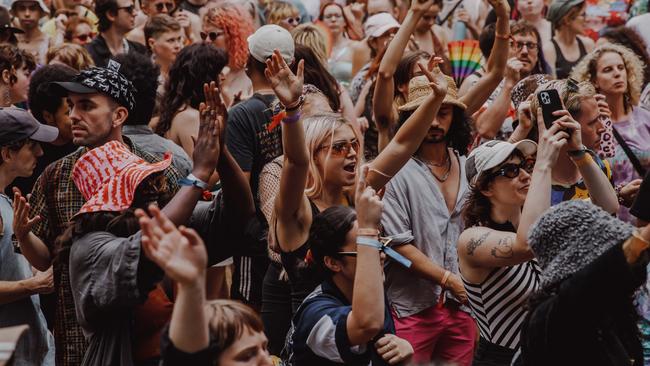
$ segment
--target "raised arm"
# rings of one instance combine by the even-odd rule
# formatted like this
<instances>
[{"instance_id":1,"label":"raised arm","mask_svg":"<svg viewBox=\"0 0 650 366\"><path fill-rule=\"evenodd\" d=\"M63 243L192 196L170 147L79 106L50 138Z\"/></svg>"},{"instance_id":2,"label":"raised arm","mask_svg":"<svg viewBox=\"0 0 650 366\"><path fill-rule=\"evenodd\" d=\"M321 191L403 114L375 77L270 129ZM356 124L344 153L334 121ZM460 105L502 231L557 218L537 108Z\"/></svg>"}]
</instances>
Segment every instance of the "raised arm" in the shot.
<instances>
[{"instance_id":1,"label":"raised arm","mask_svg":"<svg viewBox=\"0 0 650 366\"><path fill-rule=\"evenodd\" d=\"M431 72L424 65L419 63L419 67L429 80L433 91L405 122L390 142L370 165L370 170L367 183L376 190L380 190L403 166L417 150L431 125L432 119L438 112L447 92L447 79L437 66L443 60L437 57L432 60Z\"/></svg>"},{"instance_id":2,"label":"raised arm","mask_svg":"<svg viewBox=\"0 0 650 366\"><path fill-rule=\"evenodd\" d=\"M352 345L363 345L373 339L381 330L384 324L385 306L383 284L383 272L378 248L363 243L367 241L373 241L378 244L378 236L357 235L357 254L352 303L352 309L348 316L346 326L349 339ZM377 230L381 219L383 203L373 188L366 184L367 167L363 167L356 187L355 206L357 213L358 230L363 229Z\"/></svg>"},{"instance_id":3,"label":"raised arm","mask_svg":"<svg viewBox=\"0 0 650 366\"><path fill-rule=\"evenodd\" d=\"M14 194L14 198L12 203L14 216L13 219L13 231L16 239L21 249L21 252L33 267L40 271L45 271L51 266L52 262L50 250L44 242L31 231L33 227L42 220L41 215L36 215L30 219L29 216L31 206L28 202L31 197L27 194L27 198L23 197L20 190L14 186L13 190ZM39 189L39 181L34 189Z\"/></svg>"},{"instance_id":4,"label":"raised arm","mask_svg":"<svg viewBox=\"0 0 650 366\"><path fill-rule=\"evenodd\" d=\"M464 95L459 99L468 106L465 111L466 115L471 115L475 112L482 106L499 84L503 78L508 57L509 45L510 27L509 23L510 7L507 0L489 0L490 4L494 7L497 18L495 34L495 40L487 65L487 73Z\"/></svg>"},{"instance_id":5,"label":"raised arm","mask_svg":"<svg viewBox=\"0 0 650 366\"><path fill-rule=\"evenodd\" d=\"M504 84L499 94L489 106L476 119L476 128L479 135L484 138L488 139L492 139L498 134L509 111L512 103L511 98L511 93L513 88L519 79L519 72L523 65L517 58L512 58L507 61L506 74L504 80Z\"/></svg>"},{"instance_id":6,"label":"raised arm","mask_svg":"<svg viewBox=\"0 0 650 366\"><path fill-rule=\"evenodd\" d=\"M223 124L222 120L226 117L220 109L220 102L218 90L215 83L213 81L210 85L206 84L203 86L206 102L201 104L199 108L200 114L200 120L199 133L195 143L193 154L193 165L192 174L203 182L207 182L214 171L220 156L221 148L221 135L225 132L220 129ZM203 189L193 186L182 186L170 201L163 209L166 216L176 225L185 224L191 215L196 204L203 193Z\"/></svg>"},{"instance_id":7,"label":"raised arm","mask_svg":"<svg viewBox=\"0 0 650 366\"><path fill-rule=\"evenodd\" d=\"M185 353L194 353L208 348L209 342L209 329L204 307L206 302L205 287L205 282L207 263L207 254L205 246L202 240L194 230L182 227L178 229L158 208L152 205L148 211L153 215L150 219L141 209L136 212L142 229L142 248L146 256L153 262L165 271L166 275L178 285L178 289L172 314L169 330L169 337L175 348Z\"/></svg>"},{"instance_id":8,"label":"raised arm","mask_svg":"<svg viewBox=\"0 0 650 366\"><path fill-rule=\"evenodd\" d=\"M555 115L560 117L556 122L564 128L572 130L571 136L567 149L576 153L570 155L572 161L578 168L588 190L590 198L593 203L609 213L616 213L619 208L618 199L614 188L605 174L589 153L584 150L581 138L581 125L565 110L554 112Z\"/></svg>"},{"instance_id":9,"label":"raised arm","mask_svg":"<svg viewBox=\"0 0 650 366\"><path fill-rule=\"evenodd\" d=\"M541 109L538 114L538 127L541 133L538 146L536 163L532 175L529 189L518 225L516 234L482 227L476 227L465 230L458 239L458 252L460 260L471 266L486 268L502 267L520 264L533 258L534 254L528 244L527 238L528 232L533 223L550 207L551 197L551 171L557 160L561 148L567 144L568 134L561 130L561 126L554 124L548 131L544 127Z\"/></svg>"},{"instance_id":10,"label":"raised arm","mask_svg":"<svg viewBox=\"0 0 650 366\"><path fill-rule=\"evenodd\" d=\"M393 105L395 87L393 78L394 74L417 23L424 12L430 8L433 3L432 0L422 3L418 0L414 0L401 26L393 39L389 44L382 60L378 71L376 83L372 101L374 118L379 135L379 151L383 150L390 139L390 127L396 123L397 115Z\"/></svg>"},{"instance_id":11,"label":"raised arm","mask_svg":"<svg viewBox=\"0 0 650 366\"><path fill-rule=\"evenodd\" d=\"M276 50L271 58L267 60L265 74L271 83L275 93L279 100L288 110L282 124L282 137L284 156L283 167L280 180L280 189L275 201L275 211L277 219L277 234L285 234L278 244L283 251L287 252L293 250L305 240L310 226L311 214L308 201L304 192L307 184L309 163L310 159L305 140L304 131L300 117L300 109L303 84L304 60L300 61L297 71L297 75L294 75L278 51Z\"/></svg>"}]
</instances>

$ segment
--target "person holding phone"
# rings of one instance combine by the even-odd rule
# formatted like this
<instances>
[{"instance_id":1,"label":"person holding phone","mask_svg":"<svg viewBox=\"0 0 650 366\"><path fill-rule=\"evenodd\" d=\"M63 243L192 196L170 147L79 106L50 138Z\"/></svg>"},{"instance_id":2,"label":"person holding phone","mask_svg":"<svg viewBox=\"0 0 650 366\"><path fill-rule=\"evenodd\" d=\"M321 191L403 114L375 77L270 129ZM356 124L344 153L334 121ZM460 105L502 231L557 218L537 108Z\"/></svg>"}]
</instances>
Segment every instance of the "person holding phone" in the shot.
<instances>
[{"instance_id":1,"label":"person holding phone","mask_svg":"<svg viewBox=\"0 0 650 366\"><path fill-rule=\"evenodd\" d=\"M600 142L600 135L604 129L600 115L606 113L606 106L596 100L596 92L593 86L588 82L577 83L573 79L552 81L540 87L530 102L530 108L528 113L521 113L520 118L532 117L532 125L536 123L538 118L537 113L530 113L540 109L547 127L557 123L565 130L571 134L567 144L560 153L556 167L552 174L552 187L551 204L555 205L563 201L578 199L589 199L595 204L610 213L615 213L619 207L617 196L611 182L612 177L611 168L607 162L600 159L594 151L598 149ZM521 123L522 126L530 126L531 123ZM553 118L552 124L547 120ZM549 101L547 105L543 100Z\"/></svg>"},{"instance_id":2,"label":"person holding phone","mask_svg":"<svg viewBox=\"0 0 650 366\"><path fill-rule=\"evenodd\" d=\"M522 140L514 144L496 140L487 142L472 151L466 162L467 177L470 182L470 192L463 208L463 218L467 228L461 233L457 245L460 271L473 314L479 326L480 336L473 362L473 366L490 365L510 365L514 355L519 346L519 327L526 314L525 305L530 295L537 290L540 271L532 251L528 245L527 236L530 227L551 204L551 175L561 150L567 145L570 135L558 123L546 128L539 110L538 123L541 133L539 145L530 140Z\"/></svg>"}]
</instances>

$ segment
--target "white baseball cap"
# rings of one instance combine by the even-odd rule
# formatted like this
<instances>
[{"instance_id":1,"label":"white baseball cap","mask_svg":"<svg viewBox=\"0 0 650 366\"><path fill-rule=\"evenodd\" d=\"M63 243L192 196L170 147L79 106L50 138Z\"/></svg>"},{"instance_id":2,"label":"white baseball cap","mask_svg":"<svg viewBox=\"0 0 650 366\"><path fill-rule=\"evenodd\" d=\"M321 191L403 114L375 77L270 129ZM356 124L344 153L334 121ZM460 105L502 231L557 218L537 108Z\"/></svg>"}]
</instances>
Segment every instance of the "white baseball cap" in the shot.
<instances>
[{"instance_id":1,"label":"white baseball cap","mask_svg":"<svg viewBox=\"0 0 650 366\"><path fill-rule=\"evenodd\" d=\"M394 17L388 13L378 13L367 18L367 19L364 25L364 31L366 36L375 38L381 36L388 31L392 29L397 29L401 26Z\"/></svg>"},{"instance_id":2,"label":"white baseball cap","mask_svg":"<svg viewBox=\"0 0 650 366\"><path fill-rule=\"evenodd\" d=\"M293 61L294 57L295 45L294 41L290 33L285 29L277 25L265 25L261 27L247 39L249 51L252 57L258 61L264 63L273 53L276 48L279 52L285 61L289 66Z\"/></svg>"},{"instance_id":3,"label":"white baseball cap","mask_svg":"<svg viewBox=\"0 0 650 366\"><path fill-rule=\"evenodd\" d=\"M530 156L536 153L537 149L537 144L531 140L525 139L513 144L508 142L497 140L492 140L485 143L474 149L469 155L466 161L466 175L469 182L474 183L477 181L479 176L485 172L500 165L508 159L514 150L519 150L526 157Z\"/></svg>"},{"instance_id":4,"label":"white baseball cap","mask_svg":"<svg viewBox=\"0 0 650 366\"><path fill-rule=\"evenodd\" d=\"M11 3L11 7L12 11L14 11L14 7L16 3L23 2L34 2L38 4L40 9L45 14L43 15L48 15L50 14L50 10L44 2L43 0L16 0Z\"/></svg>"}]
</instances>

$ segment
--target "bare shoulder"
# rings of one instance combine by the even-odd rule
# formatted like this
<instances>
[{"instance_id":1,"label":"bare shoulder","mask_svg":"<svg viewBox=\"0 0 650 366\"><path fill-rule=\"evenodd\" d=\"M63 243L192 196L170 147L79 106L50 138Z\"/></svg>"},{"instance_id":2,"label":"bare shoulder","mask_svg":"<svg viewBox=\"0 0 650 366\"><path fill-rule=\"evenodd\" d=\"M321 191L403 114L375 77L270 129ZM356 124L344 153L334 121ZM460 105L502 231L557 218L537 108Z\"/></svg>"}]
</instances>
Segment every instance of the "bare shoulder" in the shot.
<instances>
[{"instance_id":1,"label":"bare shoulder","mask_svg":"<svg viewBox=\"0 0 650 366\"><path fill-rule=\"evenodd\" d=\"M595 43L593 39L592 38L580 35L578 35L579 38L583 43L584 44L587 51L587 52L591 52L595 47Z\"/></svg>"}]
</instances>

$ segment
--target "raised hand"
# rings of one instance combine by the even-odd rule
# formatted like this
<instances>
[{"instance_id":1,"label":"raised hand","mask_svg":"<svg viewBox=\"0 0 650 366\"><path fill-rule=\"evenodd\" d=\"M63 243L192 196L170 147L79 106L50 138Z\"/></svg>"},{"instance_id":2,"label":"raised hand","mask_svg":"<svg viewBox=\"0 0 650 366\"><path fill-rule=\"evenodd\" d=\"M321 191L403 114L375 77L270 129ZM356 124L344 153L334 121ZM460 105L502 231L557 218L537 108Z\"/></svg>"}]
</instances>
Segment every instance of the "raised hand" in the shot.
<instances>
[{"instance_id":1,"label":"raised hand","mask_svg":"<svg viewBox=\"0 0 650 366\"><path fill-rule=\"evenodd\" d=\"M430 82L430 85L434 92L436 96L440 96L444 97L446 95L448 87L448 83L447 79L438 66L445 61L440 57L432 56L426 66L422 63L418 61L418 66L420 69Z\"/></svg>"},{"instance_id":2,"label":"raised hand","mask_svg":"<svg viewBox=\"0 0 650 366\"><path fill-rule=\"evenodd\" d=\"M562 126L557 123L553 123L549 129L546 129L541 108L537 108L537 121L539 134L536 164L536 167L552 168L557 161L560 149L568 143L569 135L566 131L562 130Z\"/></svg>"},{"instance_id":3,"label":"raised hand","mask_svg":"<svg viewBox=\"0 0 650 366\"><path fill-rule=\"evenodd\" d=\"M553 116L558 116L559 118L555 120L554 124L560 125L564 130L568 132L569 136L568 141L568 150L578 150L582 149L581 130L581 126L571 115L567 110L561 110L553 112Z\"/></svg>"},{"instance_id":4,"label":"raised hand","mask_svg":"<svg viewBox=\"0 0 650 366\"><path fill-rule=\"evenodd\" d=\"M275 50L271 58L266 60L266 64L265 75L270 82L275 93L282 105L286 107L290 107L294 106L298 103L303 90L304 76L304 60L300 60L297 70L297 74L294 74L284 60L278 50Z\"/></svg>"},{"instance_id":5,"label":"raised hand","mask_svg":"<svg viewBox=\"0 0 650 366\"><path fill-rule=\"evenodd\" d=\"M523 67L523 63L515 57L508 59L506 66L505 77L505 81L510 87L514 87L520 78L520 72Z\"/></svg>"},{"instance_id":6,"label":"raised hand","mask_svg":"<svg viewBox=\"0 0 650 366\"><path fill-rule=\"evenodd\" d=\"M13 219L13 231L16 238L20 242L24 241L31 231L34 225L41 221L41 217L37 215L30 219L29 216L30 206L28 202L30 197L29 193L26 198L22 196L21 192L17 187L13 187L14 197L12 205L14 214Z\"/></svg>"},{"instance_id":7,"label":"raised hand","mask_svg":"<svg viewBox=\"0 0 650 366\"><path fill-rule=\"evenodd\" d=\"M487 0L489 4L493 7L497 16L504 16L508 17L510 15L510 11L511 9L509 4L507 0Z\"/></svg>"},{"instance_id":8,"label":"raised hand","mask_svg":"<svg viewBox=\"0 0 650 366\"><path fill-rule=\"evenodd\" d=\"M383 208L383 204L380 198L372 187L367 184L366 180L369 167L370 166L366 165L362 167L356 188L355 203L355 208L357 212L358 228L378 228L381 219Z\"/></svg>"},{"instance_id":9,"label":"raised hand","mask_svg":"<svg viewBox=\"0 0 650 366\"><path fill-rule=\"evenodd\" d=\"M422 13L428 11L434 3L434 1L432 0L411 0L411 3L410 10L414 12Z\"/></svg>"},{"instance_id":10,"label":"raised hand","mask_svg":"<svg viewBox=\"0 0 650 366\"><path fill-rule=\"evenodd\" d=\"M219 90L215 82L211 82L208 86L207 82L203 87L205 99L199 106L200 121L198 137L194 141L194 148L193 155L194 169L198 171L206 181L215 169L222 149L224 145L225 128L227 119L227 113L226 108L221 99Z\"/></svg>"},{"instance_id":11,"label":"raised hand","mask_svg":"<svg viewBox=\"0 0 650 366\"><path fill-rule=\"evenodd\" d=\"M409 361L414 353L413 348L409 342L404 339L400 338L393 334L384 334L375 344L378 353L388 364L393 365L400 363L407 362Z\"/></svg>"},{"instance_id":12,"label":"raised hand","mask_svg":"<svg viewBox=\"0 0 650 366\"><path fill-rule=\"evenodd\" d=\"M169 278L183 285L202 284L207 268L207 252L203 241L195 231L182 226L178 228L154 205L149 205L149 211L153 217L149 217L142 209L136 211L142 231L142 247L146 256L163 270Z\"/></svg>"},{"instance_id":13,"label":"raised hand","mask_svg":"<svg viewBox=\"0 0 650 366\"><path fill-rule=\"evenodd\" d=\"M595 97L601 117L608 119L612 118L611 117L611 111L604 95L600 94L596 94Z\"/></svg>"}]
</instances>

